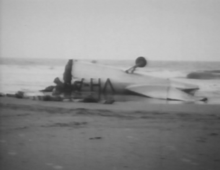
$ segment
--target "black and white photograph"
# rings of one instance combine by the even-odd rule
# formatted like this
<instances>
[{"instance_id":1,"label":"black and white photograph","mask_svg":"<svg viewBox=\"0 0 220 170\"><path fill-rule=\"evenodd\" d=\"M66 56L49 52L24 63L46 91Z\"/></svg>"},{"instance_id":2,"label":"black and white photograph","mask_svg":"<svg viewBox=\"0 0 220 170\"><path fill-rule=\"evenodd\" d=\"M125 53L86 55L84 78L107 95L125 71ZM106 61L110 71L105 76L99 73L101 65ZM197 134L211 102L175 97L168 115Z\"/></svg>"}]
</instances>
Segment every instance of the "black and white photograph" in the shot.
<instances>
[{"instance_id":1,"label":"black and white photograph","mask_svg":"<svg viewBox=\"0 0 220 170\"><path fill-rule=\"evenodd\" d=\"M0 170L7 170L220 170L220 0L0 0Z\"/></svg>"}]
</instances>

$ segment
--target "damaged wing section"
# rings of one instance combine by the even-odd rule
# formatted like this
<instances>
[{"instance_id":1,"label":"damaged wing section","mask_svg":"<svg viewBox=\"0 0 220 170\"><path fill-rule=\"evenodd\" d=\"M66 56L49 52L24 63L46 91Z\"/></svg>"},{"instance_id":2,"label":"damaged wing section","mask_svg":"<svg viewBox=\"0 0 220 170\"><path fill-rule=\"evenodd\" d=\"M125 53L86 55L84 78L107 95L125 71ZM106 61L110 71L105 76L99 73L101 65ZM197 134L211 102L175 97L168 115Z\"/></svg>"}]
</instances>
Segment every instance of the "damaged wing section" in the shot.
<instances>
[{"instance_id":1,"label":"damaged wing section","mask_svg":"<svg viewBox=\"0 0 220 170\"><path fill-rule=\"evenodd\" d=\"M126 87L127 90L134 92L138 94L153 98L163 99L168 100L179 100L189 102L194 102L204 100L206 99L203 97L198 97L191 95L191 94L171 86L158 85L154 84L155 85L149 85L143 84L141 85L131 85Z\"/></svg>"}]
</instances>

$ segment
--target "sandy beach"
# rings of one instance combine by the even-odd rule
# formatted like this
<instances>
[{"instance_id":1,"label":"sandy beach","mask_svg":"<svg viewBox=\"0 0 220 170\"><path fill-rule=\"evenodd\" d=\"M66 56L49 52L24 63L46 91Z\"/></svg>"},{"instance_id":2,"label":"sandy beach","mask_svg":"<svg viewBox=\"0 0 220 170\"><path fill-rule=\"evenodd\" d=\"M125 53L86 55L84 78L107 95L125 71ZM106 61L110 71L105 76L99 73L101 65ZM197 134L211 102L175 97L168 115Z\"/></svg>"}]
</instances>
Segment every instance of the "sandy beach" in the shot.
<instances>
[{"instance_id":1,"label":"sandy beach","mask_svg":"<svg viewBox=\"0 0 220 170\"><path fill-rule=\"evenodd\" d=\"M158 104L151 104L136 102L117 102L112 105L76 103L70 102L48 102L2 97L0 100L0 130L1 134L0 139L1 152L0 159L0 164L1 170L47 170L52 169L75 170L120 170L124 169L129 170L193 170L220 170L220 105L214 105L172 104L174 105Z\"/></svg>"}]
</instances>

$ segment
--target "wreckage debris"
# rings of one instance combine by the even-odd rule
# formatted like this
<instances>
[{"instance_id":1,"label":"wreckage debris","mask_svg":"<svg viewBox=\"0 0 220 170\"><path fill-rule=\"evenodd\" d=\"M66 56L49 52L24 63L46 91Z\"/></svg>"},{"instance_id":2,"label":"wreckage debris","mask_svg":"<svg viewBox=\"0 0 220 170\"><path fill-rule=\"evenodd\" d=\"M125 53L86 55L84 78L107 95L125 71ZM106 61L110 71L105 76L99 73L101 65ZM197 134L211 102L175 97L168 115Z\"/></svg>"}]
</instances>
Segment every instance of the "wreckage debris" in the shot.
<instances>
[{"instance_id":1,"label":"wreckage debris","mask_svg":"<svg viewBox=\"0 0 220 170\"><path fill-rule=\"evenodd\" d=\"M44 96L35 96L34 95L33 100L49 101L63 101L63 98L59 96L54 96L46 95Z\"/></svg>"},{"instance_id":2,"label":"wreckage debris","mask_svg":"<svg viewBox=\"0 0 220 170\"><path fill-rule=\"evenodd\" d=\"M105 100L101 103L106 104L112 104L116 101L112 99L108 99L110 100Z\"/></svg>"},{"instance_id":3,"label":"wreckage debris","mask_svg":"<svg viewBox=\"0 0 220 170\"><path fill-rule=\"evenodd\" d=\"M24 96L24 92L20 91L19 91L14 94L6 94L7 97L12 97L19 98L23 98Z\"/></svg>"},{"instance_id":4,"label":"wreckage debris","mask_svg":"<svg viewBox=\"0 0 220 170\"><path fill-rule=\"evenodd\" d=\"M24 92L20 91L18 91L15 95L16 98L24 98Z\"/></svg>"},{"instance_id":5,"label":"wreckage debris","mask_svg":"<svg viewBox=\"0 0 220 170\"><path fill-rule=\"evenodd\" d=\"M53 90L53 95L59 95L63 93L64 89L64 84L58 77L56 78L55 78L53 82L56 84L55 88Z\"/></svg>"},{"instance_id":6,"label":"wreckage debris","mask_svg":"<svg viewBox=\"0 0 220 170\"><path fill-rule=\"evenodd\" d=\"M20 98L24 98L24 92L20 91L19 91L14 94L6 94L7 97L11 97Z\"/></svg>"},{"instance_id":7,"label":"wreckage debris","mask_svg":"<svg viewBox=\"0 0 220 170\"><path fill-rule=\"evenodd\" d=\"M83 99L82 98L82 102L89 103L98 103L98 99L97 99L91 94L87 96Z\"/></svg>"},{"instance_id":8,"label":"wreckage debris","mask_svg":"<svg viewBox=\"0 0 220 170\"><path fill-rule=\"evenodd\" d=\"M43 101L62 101L63 99L59 96L55 96L45 95L47 96L43 96Z\"/></svg>"},{"instance_id":9,"label":"wreckage debris","mask_svg":"<svg viewBox=\"0 0 220 170\"><path fill-rule=\"evenodd\" d=\"M93 140L98 140L103 138L101 137L91 137L88 139Z\"/></svg>"},{"instance_id":10,"label":"wreckage debris","mask_svg":"<svg viewBox=\"0 0 220 170\"><path fill-rule=\"evenodd\" d=\"M70 94L75 91L78 91L77 85L75 83L73 84L69 84L62 82L58 77L54 79L54 84L55 82L56 86L54 86L53 93L53 95L59 95L63 93L67 95Z\"/></svg>"},{"instance_id":11,"label":"wreckage debris","mask_svg":"<svg viewBox=\"0 0 220 170\"><path fill-rule=\"evenodd\" d=\"M0 97L4 97L5 95L6 94L0 93Z\"/></svg>"},{"instance_id":12,"label":"wreckage debris","mask_svg":"<svg viewBox=\"0 0 220 170\"><path fill-rule=\"evenodd\" d=\"M51 86L53 85L49 86L42 90L39 91L43 92L52 92L54 90L55 86Z\"/></svg>"}]
</instances>

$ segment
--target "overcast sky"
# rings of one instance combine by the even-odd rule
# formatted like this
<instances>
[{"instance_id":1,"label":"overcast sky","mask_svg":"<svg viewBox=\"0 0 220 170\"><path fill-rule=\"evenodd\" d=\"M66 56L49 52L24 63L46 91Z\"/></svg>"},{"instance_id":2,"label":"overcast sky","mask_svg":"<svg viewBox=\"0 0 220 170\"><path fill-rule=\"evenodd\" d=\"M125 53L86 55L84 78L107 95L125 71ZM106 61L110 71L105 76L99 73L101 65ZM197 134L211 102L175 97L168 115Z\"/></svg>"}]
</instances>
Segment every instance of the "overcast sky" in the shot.
<instances>
[{"instance_id":1,"label":"overcast sky","mask_svg":"<svg viewBox=\"0 0 220 170\"><path fill-rule=\"evenodd\" d=\"M220 0L0 0L1 21L0 30L0 53L1 57L21 57L70 58L109 59L133 59L139 56L144 56L150 59L161 60L220 60Z\"/></svg>"}]
</instances>

